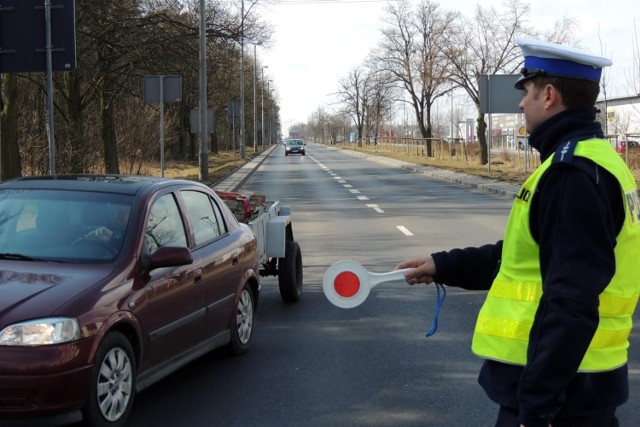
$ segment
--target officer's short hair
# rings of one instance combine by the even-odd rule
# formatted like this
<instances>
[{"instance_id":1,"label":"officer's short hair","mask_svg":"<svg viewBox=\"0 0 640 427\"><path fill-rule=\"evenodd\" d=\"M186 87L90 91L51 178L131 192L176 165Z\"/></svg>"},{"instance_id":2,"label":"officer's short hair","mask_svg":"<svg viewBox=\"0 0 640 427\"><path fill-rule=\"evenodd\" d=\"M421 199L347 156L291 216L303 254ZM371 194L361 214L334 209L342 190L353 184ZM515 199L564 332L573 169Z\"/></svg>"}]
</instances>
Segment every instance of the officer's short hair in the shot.
<instances>
[{"instance_id":1,"label":"officer's short hair","mask_svg":"<svg viewBox=\"0 0 640 427\"><path fill-rule=\"evenodd\" d=\"M597 82L580 79L576 79L550 76L538 76L532 79L535 88L539 90L549 84L555 87L561 94L563 103L567 108L578 107L593 107L597 100L600 89L599 83Z\"/></svg>"}]
</instances>

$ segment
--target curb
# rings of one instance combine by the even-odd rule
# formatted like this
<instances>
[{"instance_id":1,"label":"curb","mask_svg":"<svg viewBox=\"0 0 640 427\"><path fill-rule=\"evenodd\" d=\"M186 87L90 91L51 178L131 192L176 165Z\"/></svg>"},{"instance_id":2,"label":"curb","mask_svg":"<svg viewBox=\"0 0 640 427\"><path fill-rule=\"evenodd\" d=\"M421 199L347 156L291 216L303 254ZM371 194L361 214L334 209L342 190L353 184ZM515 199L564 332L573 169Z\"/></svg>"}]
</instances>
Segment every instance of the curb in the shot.
<instances>
[{"instance_id":1,"label":"curb","mask_svg":"<svg viewBox=\"0 0 640 427\"><path fill-rule=\"evenodd\" d=\"M265 159L272 153L276 146L277 145L273 145L267 148L261 153L218 182L210 187L216 190L230 192L237 192L255 172Z\"/></svg>"}]
</instances>

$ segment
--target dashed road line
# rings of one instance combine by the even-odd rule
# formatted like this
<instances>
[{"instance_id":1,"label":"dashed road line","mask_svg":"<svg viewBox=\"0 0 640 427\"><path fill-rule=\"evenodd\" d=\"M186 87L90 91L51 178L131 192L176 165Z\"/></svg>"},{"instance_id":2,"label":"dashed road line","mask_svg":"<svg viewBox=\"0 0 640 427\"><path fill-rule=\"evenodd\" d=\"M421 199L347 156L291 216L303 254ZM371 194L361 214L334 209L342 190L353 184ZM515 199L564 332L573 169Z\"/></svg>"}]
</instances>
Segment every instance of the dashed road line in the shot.
<instances>
[{"instance_id":1,"label":"dashed road line","mask_svg":"<svg viewBox=\"0 0 640 427\"><path fill-rule=\"evenodd\" d=\"M379 208L377 204L367 204L366 206L373 209L374 210L379 213L384 213L384 211L380 208Z\"/></svg>"},{"instance_id":2,"label":"dashed road line","mask_svg":"<svg viewBox=\"0 0 640 427\"><path fill-rule=\"evenodd\" d=\"M407 236L413 236L414 234L405 227L403 226L397 226L397 227L401 232Z\"/></svg>"}]
</instances>

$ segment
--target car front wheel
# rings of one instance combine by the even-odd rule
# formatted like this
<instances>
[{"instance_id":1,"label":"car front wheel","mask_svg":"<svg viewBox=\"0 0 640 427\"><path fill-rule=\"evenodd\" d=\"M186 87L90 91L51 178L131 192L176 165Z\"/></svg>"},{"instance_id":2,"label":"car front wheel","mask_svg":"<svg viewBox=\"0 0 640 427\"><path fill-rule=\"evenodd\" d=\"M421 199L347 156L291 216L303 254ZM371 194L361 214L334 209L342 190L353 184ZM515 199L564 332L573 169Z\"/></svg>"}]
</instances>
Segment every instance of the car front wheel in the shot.
<instances>
[{"instance_id":1,"label":"car front wheel","mask_svg":"<svg viewBox=\"0 0 640 427\"><path fill-rule=\"evenodd\" d=\"M83 410L83 422L85 426L100 427L115 427L124 426L133 406L135 387L135 361L131 344L123 334L114 332L106 336L99 349L94 362L91 384L87 402Z\"/></svg>"}]
</instances>

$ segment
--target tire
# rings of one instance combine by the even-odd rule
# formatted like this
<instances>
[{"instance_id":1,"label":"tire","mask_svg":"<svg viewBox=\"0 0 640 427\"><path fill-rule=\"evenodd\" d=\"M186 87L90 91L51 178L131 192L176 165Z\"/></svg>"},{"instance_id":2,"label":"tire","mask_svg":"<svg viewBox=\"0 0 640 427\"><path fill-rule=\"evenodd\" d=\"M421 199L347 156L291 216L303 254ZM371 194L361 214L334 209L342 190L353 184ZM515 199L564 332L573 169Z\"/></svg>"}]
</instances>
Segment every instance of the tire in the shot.
<instances>
[{"instance_id":1,"label":"tire","mask_svg":"<svg viewBox=\"0 0 640 427\"><path fill-rule=\"evenodd\" d=\"M285 248L285 258L279 258L278 265L278 274L280 295L284 302L288 303L300 301L303 283L303 274L302 257L300 247L298 243L294 241L287 241Z\"/></svg>"},{"instance_id":2,"label":"tire","mask_svg":"<svg viewBox=\"0 0 640 427\"><path fill-rule=\"evenodd\" d=\"M105 337L98 350L94 363L88 400L82 411L84 425L94 427L117 427L124 426L133 406L136 382L136 364L131 344L125 336L118 332L113 332Z\"/></svg>"},{"instance_id":3,"label":"tire","mask_svg":"<svg viewBox=\"0 0 640 427\"><path fill-rule=\"evenodd\" d=\"M229 353L236 355L240 355L249 349L252 336L255 306L255 301L253 292L248 284L245 284L242 290L234 311L231 323L231 340L228 346Z\"/></svg>"}]
</instances>

